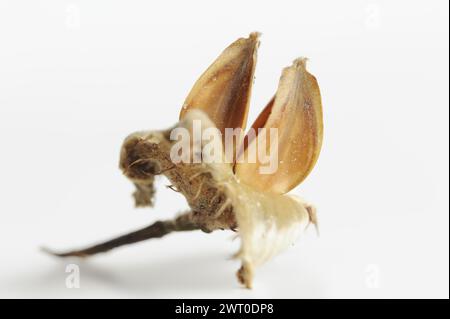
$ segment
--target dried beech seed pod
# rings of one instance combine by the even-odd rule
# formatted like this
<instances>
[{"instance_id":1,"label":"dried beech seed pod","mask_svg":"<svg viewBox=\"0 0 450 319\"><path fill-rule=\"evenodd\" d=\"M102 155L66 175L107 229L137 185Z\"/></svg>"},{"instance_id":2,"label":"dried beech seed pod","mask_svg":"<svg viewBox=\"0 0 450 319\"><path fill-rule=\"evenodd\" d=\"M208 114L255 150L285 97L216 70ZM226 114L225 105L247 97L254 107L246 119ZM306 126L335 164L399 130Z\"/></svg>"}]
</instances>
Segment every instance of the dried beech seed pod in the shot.
<instances>
[{"instance_id":1,"label":"dried beech seed pod","mask_svg":"<svg viewBox=\"0 0 450 319\"><path fill-rule=\"evenodd\" d=\"M185 197L189 206L188 210L173 220L159 221L139 230L85 249L51 254L61 257L73 256L84 257L107 251L120 246L153 238L158 238L175 231L201 230L208 233L220 229L236 230L241 240L241 246L235 257L241 259L242 265L237 273L238 280L247 288L251 288L256 267L262 264L294 242L300 232L312 224L317 227L316 209L301 199L286 193L303 181L313 168L320 153L323 131L321 97L316 79L306 69L306 59L299 59L283 71L276 94L254 123L244 140L237 140L241 144L232 145L232 152L236 157L232 166L227 160L226 152L228 144L223 137L228 129L245 128L256 60L256 53L259 43L257 33L253 33L247 38L237 40L226 49L197 81L187 98L182 109L179 123L169 130L137 132L125 138L120 155L120 169L136 185L135 200L136 206L149 206L153 203L155 175L165 175L172 184L171 188ZM276 141L277 156L276 171L261 173L264 162L259 156L254 162L250 161L252 149L269 154ZM190 136L201 135L199 140L178 141L172 138L175 132L185 132ZM208 161L206 149L211 146L211 137L217 137L214 161ZM183 161L174 161L174 154L178 154L178 149L189 150ZM269 143L261 143L269 130L275 130L277 134L268 136ZM194 161L199 149L201 161ZM219 132L217 136L209 134L212 129Z\"/></svg>"}]
</instances>

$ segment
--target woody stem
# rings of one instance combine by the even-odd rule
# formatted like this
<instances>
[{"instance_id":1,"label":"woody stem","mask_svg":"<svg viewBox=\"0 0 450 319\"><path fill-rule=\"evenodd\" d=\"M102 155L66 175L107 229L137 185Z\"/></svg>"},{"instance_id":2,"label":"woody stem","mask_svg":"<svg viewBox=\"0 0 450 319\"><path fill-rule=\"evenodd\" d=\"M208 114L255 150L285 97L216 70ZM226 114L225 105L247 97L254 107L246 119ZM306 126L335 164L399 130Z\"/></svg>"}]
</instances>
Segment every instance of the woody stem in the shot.
<instances>
[{"instance_id":1,"label":"woody stem","mask_svg":"<svg viewBox=\"0 0 450 319\"><path fill-rule=\"evenodd\" d=\"M190 221L190 214L184 214L173 220L163 221L158 221L145 228L138 230L104 242L84 249L58 253L45 249L44 250L52 255L59 257L86 257L100 253L103 253L111 250L115 248L153 238L160 238L172 232L179 231L190 231L199 229L199 227Z\"/></svg>"}]
</instances>

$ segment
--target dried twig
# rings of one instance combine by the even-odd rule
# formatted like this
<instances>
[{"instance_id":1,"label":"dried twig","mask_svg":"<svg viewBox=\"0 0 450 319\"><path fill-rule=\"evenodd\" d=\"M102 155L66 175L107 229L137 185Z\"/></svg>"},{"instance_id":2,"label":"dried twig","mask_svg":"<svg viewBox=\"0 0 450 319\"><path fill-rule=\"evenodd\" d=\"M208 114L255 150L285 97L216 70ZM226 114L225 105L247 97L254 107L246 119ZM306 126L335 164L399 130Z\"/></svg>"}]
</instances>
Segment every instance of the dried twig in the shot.
<instances>
[{"instance_id":1,"label":"dried twig","mask_svg":"<svg viewBox=\"0 0 450 319\"><path fill-rule=\"evenodd\" d=\"M58 257L86 257L106 252L118 247L135 243L154 238L160 238L172 232L176 232L198 230L198 226L191 222L191 214L185 214L173 220L156 222L147 227L107 241L84 249L60 253L55 252L43 247L43 251Z\"/></svg>"}]
</instances>

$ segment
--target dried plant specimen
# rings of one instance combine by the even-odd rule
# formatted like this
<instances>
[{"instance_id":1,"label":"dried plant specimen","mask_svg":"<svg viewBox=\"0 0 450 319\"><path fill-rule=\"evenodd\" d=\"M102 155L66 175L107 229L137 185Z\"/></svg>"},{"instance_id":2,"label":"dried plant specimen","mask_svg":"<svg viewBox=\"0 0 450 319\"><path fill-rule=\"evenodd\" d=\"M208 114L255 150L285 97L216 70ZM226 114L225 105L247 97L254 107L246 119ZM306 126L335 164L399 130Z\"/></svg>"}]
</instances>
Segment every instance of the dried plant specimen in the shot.
<instances>
[{"instance_id":1,"label":"dried plant specimen","mask_svg":"<svg viewBox=\"0 0 450 319\"><path fill-rule=\"evenodd\" d=\"M163 236L171 232L201 230L207 233L217 230L231 230L237 232L241 240L241 247L234 257L241 259L242 265L237 274L239 281L251 289L255 268L268 260L294 242L298 234L311 224L318 226L315 207L295 196L286 194L305 179L314 167L320 152L323 134L322 109L319 87L315 78L306 69L306 60L302 58L294 61L292 65L284 69L275 95L251 127L256 134L237 134L232 142L226 138L228 129L245 129L256 62L256 53L259 46L258 33L253 33L247 38L239 39L228 47L198 79L183 105L178 123L172 128L162 131L146 131L133 133L124 140L120 156L120 168L136 187L134 195L136 206L151 206L153 201L155 175L165 175L172 184L171 188L185 197L190 208L174 220L159 221L145 228L85 249L51 254L61 257L75 256L84 257L107 251L120 246ZM174 162L173 155L179 141L173 139L173 132L180 128L195 136L195 121L200 123L201 139L185 145L190 151L185 161ZM196 150L203 150L210 141L204 134L211 128L219 129L220 145L219 162L194 161ZM273 129L277 131L276 171L263 174L265 163L259 157L250 162L252 150L269 152L275 138L266 134ZM259 143L262 138L271 140L268 144ZM231 146L232 150L228 153L226 146Z\"/></svg>"}]
</instances>

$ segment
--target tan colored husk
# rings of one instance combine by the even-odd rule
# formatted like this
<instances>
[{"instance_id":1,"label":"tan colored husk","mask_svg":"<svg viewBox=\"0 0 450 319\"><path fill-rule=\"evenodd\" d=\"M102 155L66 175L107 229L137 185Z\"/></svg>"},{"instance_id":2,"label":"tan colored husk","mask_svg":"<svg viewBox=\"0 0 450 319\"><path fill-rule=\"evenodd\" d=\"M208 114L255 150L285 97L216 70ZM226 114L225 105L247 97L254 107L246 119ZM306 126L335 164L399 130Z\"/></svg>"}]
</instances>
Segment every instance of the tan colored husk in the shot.
<instances>
[{"instance_id":1,"label":"tan colored husk","mask_svg":"<svg viewBox=\"0 0 450 319\"><path fill-rule=\"evenodd\" d=\"M320 91L317 81L306 69L306 59L302 58L294 61L292 65L283 70L278 89L275 96L253 124L254 129L265 128L267 133L272 127L278 130L278 170L273 174L260 174L261 162L251 163L247 161L237 163L235 169L237 176L255 189L262 191L269 191L279 194L285 194L302 182L312 170L319 156L323 138L323 130L322 107ZM249 143L257 144L259 136ZM240 156L247 157L247 150ZM268 153L270 144L266 143Z\"/></svg>"},{"instance_id":2,"label":"tan colored husk","mask_svg":"<svg viewBox=\"0 0 450 319\"><path fill-rule=\"evenodd\" d=\"M226 128L241 128L245 131L257 59L257 50L259 46L259 33L253 32L246 38L241 38L229 45L199 78L194 85L186 99L181 110L180 119L183 119L188 111L195 109L201 110L206 113L223 135ZM240 143L243 135L238 137Z\"/></svg>"}]
</instances>

